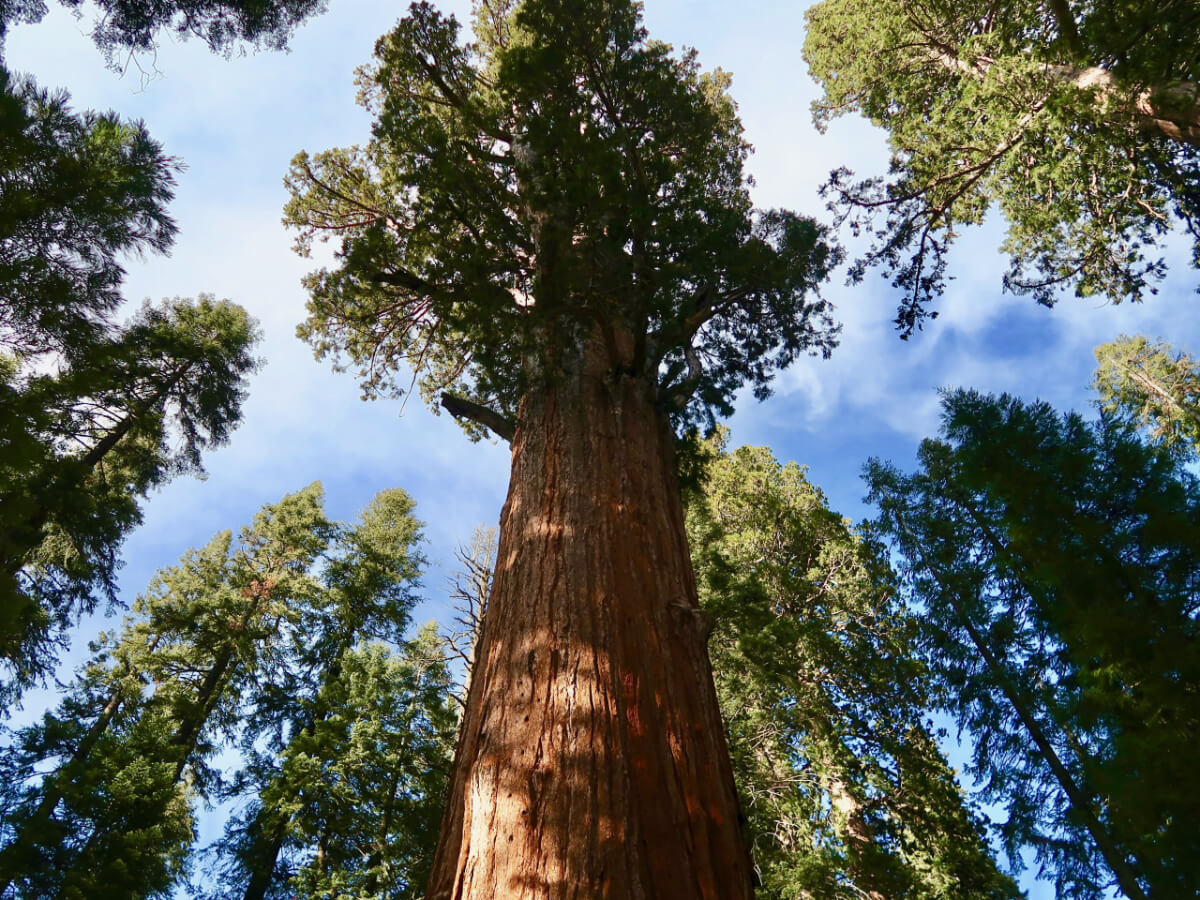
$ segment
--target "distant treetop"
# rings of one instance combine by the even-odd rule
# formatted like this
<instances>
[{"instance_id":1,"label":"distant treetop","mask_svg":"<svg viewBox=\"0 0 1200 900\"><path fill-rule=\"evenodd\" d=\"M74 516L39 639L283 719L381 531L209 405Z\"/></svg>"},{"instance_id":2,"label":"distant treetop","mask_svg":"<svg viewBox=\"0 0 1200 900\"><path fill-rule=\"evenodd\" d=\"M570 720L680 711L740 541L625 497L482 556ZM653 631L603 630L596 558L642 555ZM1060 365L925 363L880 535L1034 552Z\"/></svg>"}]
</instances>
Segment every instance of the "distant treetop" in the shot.
<instances>
[{"instance_id":1,"label":"distant treetop","mask_svg":"<svg viewBox=\"0 0 1200 900\"><path fill-rule=\"evenodd\" d=\"M151 51L156 47L159 33L168 31L182 38L199 37L215 52L228 54L247 45L256 48L282 49L298 25L306 19L325 10L327 0L94 0L97 11L91 34L95 43L110 60L121 51ZM39 23L49 11L45 0L0 0L0 41L13 23ZM82 6L82 0L58 0L63 5L77 12Z\"/></svg>"}]
</instances>

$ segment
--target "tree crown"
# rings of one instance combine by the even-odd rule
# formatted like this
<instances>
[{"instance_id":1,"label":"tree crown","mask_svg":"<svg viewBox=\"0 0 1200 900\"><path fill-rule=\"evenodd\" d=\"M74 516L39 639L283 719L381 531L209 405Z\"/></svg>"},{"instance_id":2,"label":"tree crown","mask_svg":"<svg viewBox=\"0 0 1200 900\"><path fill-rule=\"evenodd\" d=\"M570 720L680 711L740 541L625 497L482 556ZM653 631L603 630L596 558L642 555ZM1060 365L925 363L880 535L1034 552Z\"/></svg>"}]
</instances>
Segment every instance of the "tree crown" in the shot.
<instances>
[{"instance_id":1,"label":"tree crown","mask_svg":"<svg viewBox=\"0 0 1200 900\"><path fill-rule=\"evenodd\" d=\"M362 73L363 101L377 119L370 145L296 157L287 180L292 196L284 219L299 230L298 249L307 253L314 238L338 238L337 265L308 276L310 318L299 330L320 356L337 355L359 369L366 394L403 393L406 367L428 400L448 388L512 415L528 386L572 369L583 341L595 336L606 345L613 369L653 380L667 406L692 422L730 411L733 392L747 381L763 397L773 373L805 350L828 353L835 335L825 301L805 299L837 258L818 224L790 212L753 210L742 165L748 153L725 72L702 73L693 51L678 54L647 36L636 4L611 0L527 0L523 3L479 2L476 9L476 43L463 43L458 23L420 2L376 48L376 64Z\"/></svg>"}]
</instances>

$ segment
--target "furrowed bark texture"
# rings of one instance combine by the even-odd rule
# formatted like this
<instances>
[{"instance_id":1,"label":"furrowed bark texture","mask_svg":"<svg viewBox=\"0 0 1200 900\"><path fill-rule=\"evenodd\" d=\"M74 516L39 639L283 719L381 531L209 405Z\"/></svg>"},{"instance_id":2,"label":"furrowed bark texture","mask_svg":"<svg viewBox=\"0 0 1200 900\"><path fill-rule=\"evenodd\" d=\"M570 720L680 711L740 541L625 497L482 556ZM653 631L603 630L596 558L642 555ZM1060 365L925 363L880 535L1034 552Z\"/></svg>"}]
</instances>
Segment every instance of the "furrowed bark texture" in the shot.
<instances>
[{"instance_id":1,"label":"furrowed bark texture","mask_svg":"<svg viewBox=\"0 0 1200 900\"><path fill-rule=\"evenodd\" d=\"M742 839L730 762L713 683L675 477L672 438L645 379L605 374L613 369L589 359L574 374L525 398L513 447L512 477L502 519L495 580L478 652L427 897L431 900L517 900L521 898L751 898L750 858Z\"/></svg>"}]
</instances>

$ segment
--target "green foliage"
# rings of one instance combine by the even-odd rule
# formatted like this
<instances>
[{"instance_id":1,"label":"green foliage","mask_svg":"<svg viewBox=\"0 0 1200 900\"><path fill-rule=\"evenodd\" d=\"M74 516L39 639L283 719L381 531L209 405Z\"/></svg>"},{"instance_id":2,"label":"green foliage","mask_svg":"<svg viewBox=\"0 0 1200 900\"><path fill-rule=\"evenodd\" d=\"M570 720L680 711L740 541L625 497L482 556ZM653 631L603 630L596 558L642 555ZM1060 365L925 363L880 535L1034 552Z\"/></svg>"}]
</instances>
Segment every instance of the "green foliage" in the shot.
<instances>
[{"instance_id":1,"label":"green foliage","mask_svg":"<svg viewBox=\"0 0 1200 900\"><path fill-rule=\"evenodd\" d=\"M946 250L963 226L980 224L993 206L1004 214L1009 230L1003 249L1012 259L1004 286L1049 305L1064 286L1081 296L1101 295L1112 302L1143 299L1165 270L1157 251L1173 221L1183 224L1196 236L1200 134L1199 8L1195 2L1073 2L898 0L825 0L810 9L804 55L825 93L813 108L819 128L835 116L856 110L888 132L892 156L889 175L854 183L848 170L837 170L824 190L854 230L871 229L875 242L851 270L852 280L861 279L867 266L880 265L904 295L896 323L905 337L935 313L926 308L944 288Z\"/></svg>"},{"instance_id":2,"label":"green foliage","mask_svg":"<svg viewBox=\"0 0 1200 900\"><path fill-rule=\"evenodd\" d=\"M229 824L215 851L224 876L214 896L254 898L308 896L411 896L422 888L436 833L456 722L450 706L448 671L429 627L412 642L402 640L416 599L414 590L424 558L414 548L420 536L411 498L398 489L378 494L355 527L337 529L319 573L320 584L297 615L276 665L242 694L252 712L240 739L246 762L231 786L230 795L253 794L253 800ZM402 648L395 654L379 641Z\"/></svg>"},{"instance_id":3,"label":"green foliage","mask_svg":"<svg viewBox=\"0 0 1200 900\"><path fill-rule=\"evenodd\" d=\"M0 445L5 448L0 465L0 494L4 499L0 545L0 598L6 611L0 623L0 654L13 676L9 689L15 692L42 676L53 663L53 646L81 612L92 610L102 595L113 601L119 541L141 521L140 498L179 473L200 471L201 452L224 443L240 420L246 375L258 367L251 350L258 337L257 327L241 307L203 295L197 302L177 299L143 307L129 323L75 353L75 359L64 368L46 373L38 371L40 357L25 357L0 389Z\"/></svg>"},{"instance_id":4,"label":"green foliage","mask_svg":"<svg viewBox=\"0 0 1200 900\"><path fill-rule=\"evenodd\" d=\"M648 39L636 4L609 0L528 0L520 5L482 0L476 8L477 44L461 43L458 23L421 2L376 47L376 63L361 74L362 102L376 119L369 145L296 157L286 182L292 195L284 219L299 230L298 250L307 253L314 239L337 239L337 264L307 277L310 317L299 331L321 357L330 355L358 369L365 395L402 394L411 370L426 400L451 389L514 418L521 394L572 369L584 341L597 334L628 373L657 387L664 403L687 423L730 412L733 393L746 382L765 397L772 374L806 350L827 353L835 342L825 302L805 299L836 260L819 225L787 211L753 211L742 166L748 153L724 72L702 73L691 50L676 56L669 46Z\"/></svg>"},{"instance_id":5,"label":"green foliage","mask_svg":"<svg viewBox=\"0 0 1200 900\"><path fill-rule=\"evenodd\" d=\"M167 213L176 166L138 123L127 123L112 114L72 113L65 94L50 94L0 69L0 292L0 589L0 658L13 676L3 695L10 696L48 672L60 633L104 594L111 600L119 540L140 520L139 499L177 473L198 470L202 450L224 443L239 420L246 376L258 366L250 351L259 334L242 308L207 297L147 304L122 326L114 320L124 273L120 259L132 254L167 251L176 231Z\"/></svg>"},{"instance_id":6,"label":"green foliage","mask_svg":"<svg viewBox=\"0 0 1200 900\"><path fill-rule=\"evenodd\" d=\"M703 609L715 625L709 646L743 808L764 897L1010 898L1020 894L992 861L976 815L970 811L922 716L928 703L925 671L914 652L914 622L897 601L892 576L879 547L851 531L794 463L782 467L765 448L742 447L728 454L709 442L704 488L688 497L688 525Z\"/></svg>"},{"instance_id":7,"label":"green foliage","mask_svg":"<svg viewBox=\"0 0 1200 900\"><path fill-rule=\"evenodd\" d=\"M319 484L260 511L235 545L228 531L159 574L134 604L134 616L116 637L100 637L95 656L57 710L19 734L12 764L21 781L14 806L2 825L6 844L0 854L0 879L20 897L166 896L181 874L193 831L192 798L212 795L216 774L206 765L225 736L240 730L243 691L257 680L277 650L281 632L316 588L308 570L326 547L331 527L323 515Z\"/></svg>"},{"instance_id":8,"label":"green foliage","mask_svg":"<svg viewBox=\"0 0 1200 900\"><path fill-rule=\"evenodd\" d=\"M1182 351L1175 352L1165 342L1152 343L1143 336L1121 336L1117 340L1097 347L1095 351L1098 366L1095 378L1095 387L1099 394L1101 408L1106 414L1129 421L1148 432L1151 440L1173 452L1185 455L1200 453L1200 362Z\"/></svg>"},{"instance_id":9,"label":"green foliage","mask_svg":"<svg viewBox=\"0 0 1200 900\"><path fill-rule=\"evenodd\" d=\"M435 629L428 627L398 655L377 644L348 652L337 678L326 685L320 701L329 712L309 731L299 733L282 754L279 775L261 795L261 802L288 816L285 853L293 862L284 869L291 875L279 885L277 896L308 898L420 898L424 891L440 824L443 797L452 756L457 720L449 698L450 676L440 653Z\"/></svg>"},{"instance_id":10,"label":"green foliage","mask_svg":"<svg viewBox=\"0 0 1200 900\"><path fill-rule=\"evenodd\" d=\"M66 93L41 90L29 78L15 77L0 69L0 213L0 349L21 358L48 352L74 357L105 338L111 315L121 303L122 257L150 252L163 253L172 245L177 229L165 209L173 194L178 163L165 155L140 122L125 122L113 113L71 112Z\"/></svg>"},{"instance_id":11,"label":"green foliage","mask_svg":"<svg viewBox=\"0 0 1200 900\"><path fill-rule=\"evenodd\" d=\"M987 800L1003 804L1010 814L1002 833L1011 853L1031 844L1043 869L1053 872L1060 896L1098 898L1117 881L1126 896L1192 897L1200 886L1200 849L1193 824L1200 815L1200 785L1190 758L1200 736L1200 708L1195 691L1200 675L1195 651L1200 575L1200 485L1180 461L1108 418L1092 425L1073 413L1061 417L1045 404L957 391L944 398L943 440L926 440L920 448L921 471L909 476L874 460L866 476L881 511L879 525L899 553L913 599L926 613L921 641L942 696L974 739L973 771Z\"/></svg>"},{"instance_id":12,"label":"green foliage","mask_svg":"<svg viewBox=\"0 0 1200 900\"><path fill-rule=\"evenodd\" d=\"M272 817L286 826L287 849L303 856L316 824L359 815L358 828L381 842L375 869L358 873L394 889L424 854L435 828L454 724L444 663L434 659L426 633L397 658L369 640L398 641L407 627L422 558L414 546L420 537L411 497L397 489L378 494L354 526L328 521L318 483L261 510L235 543L227 531L158 575L134 605L134 616L115 639L102 636L93 659L57 710L19 734L4 763L9 777L0 829L0 895L19 897L167 896L183 877L193 838L193 802L227 797L229 787L210 763L221 749L240 743ZM347 826L338 836L356 848L365 838ZM338 868L354 868L348 848ZM234 785L243 788L253 780L243 772ZM315 777L330 795L313 792Z\"/></svg>"},{"instance_id":13,"label":"green foliage","mask_svg":"<svg viewBox=\"0 0 1200 900\"><path fill-rule=\"evenodd\" d=\"M112 65L125 64L123 54L155 50L160 32L167 31L177 38L198 37L214 51L229 54L246 46L282 49L295 29L308 17L324 11L326 0L95 0L96 16L91 33L92 38ZM47 0L0 0L0 43L11 25L41 22L48 10ZM75 11L83 6L82 0L59 0L60 4Z\"/></svg>"}]
</instances>

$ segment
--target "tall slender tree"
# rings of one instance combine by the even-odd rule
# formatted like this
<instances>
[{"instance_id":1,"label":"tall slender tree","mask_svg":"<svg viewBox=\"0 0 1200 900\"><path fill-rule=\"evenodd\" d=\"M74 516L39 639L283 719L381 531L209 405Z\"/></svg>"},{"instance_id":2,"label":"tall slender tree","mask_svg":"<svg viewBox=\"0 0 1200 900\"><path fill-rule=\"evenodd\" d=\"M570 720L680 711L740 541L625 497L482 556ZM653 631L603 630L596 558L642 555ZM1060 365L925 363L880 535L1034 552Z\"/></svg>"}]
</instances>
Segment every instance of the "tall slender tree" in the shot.
<instances>
[{"instance_id":1,"label":"tall slender tree","mask_svg":"<svg viewBox=\"0 0 1200 900\"><path fill-rule=\"evenodd\" d=\"M457 716L450 695L450 677L435 629L431 624L397 652L380 643L360 645L344 654L336 676L327 678L315 705L323 712L289 739L269 780L262 787L255 806L230 825L222 848L230 865L216 895L228 897L303 898L350 897L420 898L432 861L452 753ZM264 848L273 854L269 872L262 866Z\"/></svg>"},{"instance_id":2,"label":"tall slender tree","mask_svg":"<svg viewBox=\"0 0 1200 900\"><path fill-rule=\"evenodd\" d=\"M809 298L835 258L816 224L787 210L753 211L742 166L748 152L723 73L702 74L694 56L648 39L636 4L619 0L480 0L473 44L462 43L457 23L420 2L377 47L377 64L363 77L366 103L377 119L369 146L296 157L286 217L299 229L302 251L318 235L340 240L337 264L308 278L310 318L301 331L320 355L344 355L371 395L402 391L410 368L424 396L466 420L476 435L488 429L513 442L513 469L501 523L497 570L461 732L429 898L562 897L582 892L625 897L748 897L751 878L700 620L676 477L672 426L713 421L743 384L765 397L773 373L805 351L827 353L835 341L825 302Z\"/></svg>"},{"instance_id":3,"label":"tall slender tree","mask_svg":"<svg viewBox=\"0 0 1200 900\"><path fill-rule=\"evenodd\" d=\"M235 545L228 531L159 575L134 606L134 617L116 638L101 640L97 654L59 709L20 733L10 764L20 780L8 789L18 794L0 826L5 842L0 852L0 895L20 897L167 896L178 877L192 838L192 798L211 794L214 775L205 765L223 736L238 731L246 683L255 681L279 651L278 644L317 586L308 571L328 543L331 528L323 513L319 484L262 509Z\"/></svg>"},{"instance_id":4,"label":"tall slender tree","mask_svg":"<svg viewBox=\"0 0 1200 900\"><path fill-rule=\"evenodd\" d=\"M314 745L327 746L328 753L336 755L339 740L351 740L349 721L360 715L371 717L371 708L361 708L363 686L347 683L346 658L369 642L402 643L417 596L415 591L424 559L417 547L420 523L413 516L414 501L402 490L394 489L377 495L354 526L330 529L316 585L297 612L287 645L273 670L262 675L242 699L253 710L242 740L247 764L237 779L240 790L254 790L258 795L245 816L232 824L222 850L226 869L221 895L257 900L288 889L289 871L284 863L309 846L298 837L296 816L316 788L307 779L310 767L292 771L288 766L337 766L335 758L314 753ZM391 660L368 666L371 684L380 685L380 667L398 673ZM423 700L418 712L436 717L428 691L409 685ZM388 687L390 700L400 703L409 681ZM395 763L413 768L413 761L401 758ZM300 753L309 763L288 762ZM426 802L441 801L438 794Z\"/></svg>"},{"instance_id":5,"label":"tall slender tree","mask_svg":"<svg viewBox=\"0 0 1200 900\"><path fill-rule=\"evenodd\" d=\"M0 662L12 674L2 693L6 699L48 672L62 631L103 596L112 599L119 541L140 519L139 501L151 489L181 471L199 469L201 451L224 442L239 421L246 376L255 369L256 325L239 306L205 297L147 305L123 326L115 320L124 272L120 260L130 254L167 251L176 231L166 211L177 166L139 123L126 122L112 114L72 113L65 94L51 94L0 69L0 304Z\"/></svg>"},{"instance_id":6,"label":"tall slender tree","mask_svg":"<svg viewBox=\"0 0 1200 900\"><path fill-rule=\"evenodd\" d=\"M904 607L889 567L878 546L851 531L794 462L782 467L766 448L742 447L727 454L714 442L701 489L688 492L688 521L703 609L714 627L709 645L755 862L762 884L756 895L765 898L1016 898L1016 884L996 869L979 819L966 802L925 718L931 702L929 676L915 651L915 621Z\"/></svg>"},{"instance_id":7,"label":"tall slender tree","mask_svg":"<svg viewBox=\"0 0 1200 900\"><path fill-rule=\"evenodd\" d=\"M945 398L944 440L922 443L920 471L912 476L875 461L866 474L881 511L880 526L898 549L915 599L927 613L923 645L951 705L974 738L973 772L984 787L984 798L1003 804L1010 814L1002 829L1011 854L1030 844L1064 896L1098 898L1114 884L1128 897L1191 897L1200 889L1200 851L1194 827L1200 794L1190 750L1200 738L1199 670L1194 649L1200 605L1200 493L1195 478L1176 457L1141 442L1125 425L1106 419L1091 425L1075 414L1060 417L1045 404L957 391Z\"/></svg>"},{"instance_id":8,"label":"tall slender tree","mask_svg":"<svg viewBox=\"0 0 1200 900\"><path fill-rule=\"evenodd\" d=\"M1160 248L1173 224L1186 228L1195 244L1194 264L1200 263L1200 166L1200 8L1193 0L1084 2L1080 0L824 0L809 9L804 55L825 95L813 105L818 128L844 113L857 112L887 131L892 156L888 175L855 182L847 169L835 171L825 190L840 216L874 235L868 253L850 271L859 280L868 266L879 265L903 293L896 322L905 337L921 326L944 285L947 250L963 227L980 224L993 207L1003 213L1008 230L1002 249L1012 261L1003 286L1049 306L1065 287L1080 296L1099 295L1114 303L1152 295L1165 270Z\"/></svg>"}]
</instances>

